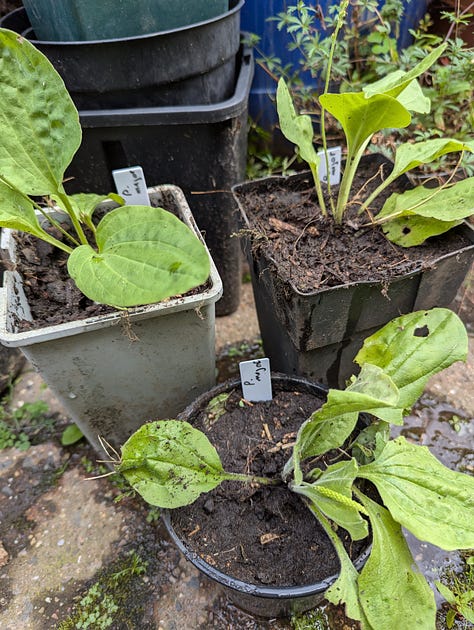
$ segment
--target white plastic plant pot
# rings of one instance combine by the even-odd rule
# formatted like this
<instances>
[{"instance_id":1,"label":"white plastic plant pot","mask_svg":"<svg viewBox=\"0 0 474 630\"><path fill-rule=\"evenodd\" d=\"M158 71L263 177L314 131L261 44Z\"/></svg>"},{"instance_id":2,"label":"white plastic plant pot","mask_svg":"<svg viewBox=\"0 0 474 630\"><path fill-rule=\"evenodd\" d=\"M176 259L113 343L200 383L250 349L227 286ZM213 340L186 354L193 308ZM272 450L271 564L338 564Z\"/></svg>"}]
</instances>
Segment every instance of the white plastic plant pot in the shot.
<instances>
[{"instance_id":1,"label":"white plastic plant pot","mask_svg":"<svg viewBox=\"0 0 474 630\"><path fill-rule=\"evenodd\" d=\"M0 342L7 347L19 347L53 392L92 445L100 451L99 435L115 446L119 446L145 421L159 417L174 417L201 393L215 384L215 303L222 294L222 283L211 258L211 272L207 288L202 293L167 300L156 304L67 323L21 332L16 331L15 321L32 318L22 287L22 280L17 272L6 272L4 286L0 291ZM160 186L149 190L152 202L176 214L202 239L182 192L176 186Z\"/></svg>"}]
</instances>

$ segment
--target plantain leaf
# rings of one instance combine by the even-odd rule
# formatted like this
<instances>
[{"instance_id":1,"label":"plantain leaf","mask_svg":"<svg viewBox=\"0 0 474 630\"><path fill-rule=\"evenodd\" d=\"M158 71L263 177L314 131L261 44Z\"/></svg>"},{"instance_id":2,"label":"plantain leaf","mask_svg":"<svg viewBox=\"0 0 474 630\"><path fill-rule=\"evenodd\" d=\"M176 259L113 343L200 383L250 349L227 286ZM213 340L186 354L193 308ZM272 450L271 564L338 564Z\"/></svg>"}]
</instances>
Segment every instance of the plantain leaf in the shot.
<instances>
[{"instance_id":1,"label":"plantain leaf","mask_svg":"<svg viewBox=\"0 0 474 630\"><path fill-rule=\"evenodd\" d=\"M372 529L373 540L371 553L358 579L360 602L369 623L375 630L393 630L405 627L409 618L410 626L419 630L431 630L435 629L436 607L433 593L420 571L416 568L413 558L403 535L400 525L393 520L386 509L361 494L360 498L369 513Z\"/></svg>"},{"instance_id":2,"label":"plantain leaf","mask_svg":"<svg viewBox=\"0 0 474 630\"><path fill-rule=\"evenodd\" d=\"M355 155L373 134L386 128L402 128L408 126L412 120L409 112L401 103L391 96L377 93L369 98L362 92L358 93L324 94L319 97L321 105L341 123L346 136L349 153Z\"/></svg>"},{"instance_id":3,"label":"plantain leaf","mask_svg":"<svg viewBox=\"0 0 474 630\"><path fill-rule=\"evenodd\" d=\"M462 322L456 314L449 309L435 308L428 311L420 311L408 314L395 319L367 339L354 360L361 366L367 363L378 366L391 378L399 390L400 398L397 406L402 409L410 409L423 391L425 385L430 377L457 361L466 359L468 346L467 332Z\"/></svg>"},{"instance_id":4,"label":"plantain leaf","mask_svg":"<svg viewBox=\"0 0 474 630\"><path fill-rule=\"evenodd\" d=\"M383 225L383 230L389 240L405 247L421 244L426 238L443 233L459 223L474 212L474 177L470 177L445 188L430 189L419 186L400 194L394 194L390 196L377 216L377 220L394 217Z\"/></svg>"},{"instance_id":5,"label":"plantain leaf","mask_svg":"<svg viewBox=\"0 0 474 630\"><path fill-rule=\"evenodd\" d=\"M444 155L454 152L468 151L471 152L472 150L470 145L454 139L434 139L413 143L405 143L399 146L396 151L393 171L389 178L397 178L402 174L423 164L428 164L438 159Z\"/></svg>"},{"instance_id":6,"label":"plantain leaf","mask_svg":"<svg viewBox=\"0 0 474 630\"><path fill-rule=\"evenodd\" d=\"M97 226L96 237L98 253L88 245L77 247L68 258L68 271L81 291L92 300L118 307L127 307L158 302L165 298L183 293L205 282L209 276L210 268L209 258L205 247L189 228L174 215L162 209L143 206L124 206L108 213Z\"/></svg>"},{"instance_id":7,"label":"plantain leaf","mask_svg":"<svg viewBox=\"0 0 474 630\"><path fill-rule=\"evenodd\" d=\"M313 136L314 134L312 121L309 115L300 115L296 113L290 93L286 85L285 81L281 78L278 83L276 95L277 108L280 127L281 131L286 138L298 146L300 157L309 164L318 165L320 160L313 146Z\"/></svg>"},{"instance_id":8,"label":"plantain leaf","mask_svg":"<svg viewBox=\"0 0 474 630\"><path fill-rule=\"evenodd\" d=\"M16 188L30 195L42 196L54 193L61 189L64 172L81 143L81 130L78 113L61 79L47 58L25 39L11 31L0 29L0 83L3 87L0 102L0 176Z\"/></svg>"},{"instance_id":9,"label":"plantain leaf","mask_svg":"<svg viewBox=\"0 0 474 630\"><path fill-rule=\"evenodd\" d=\"M360 468L359 475L373 482L376 486L384 503L396 521L408 529L417 537L447 550L474 548L474 477L452 471L439 462L426 447L409 443L403 436L388 442L382 452L374 462Z\"/></svg>"},{"instance_id":10,"label":"plantain leaf","mask_svg":"<svg viewBox=\"0 0 474 630\"><path fill-rule=\"evenodd\" d=\"M149 504L164 508L175 508L190 504L203 492L207 492L218 486L226 477L216 450L202 432L193 428L188 422L173 420L163 420L142 425L121 448L121 463L116 468Z\"/></svg>"},{"instance_id":11,"label":"plantain leaf","mask_svg":"<svg viewBox=\"0 0 474 630\"><path fill-rule=\"evenodd\" d=\"M412 112L423 113L429 113L431 108L431 102L429 98L425 96L419 83L415 78L398 94L391 94L408 110ZM385 77L362 88L367 97L377 94L384 94L386 89L393 85L397 81L401 79L404 84L406 72L400 70L396 70Z\"/></svg>"},{"instance_id":12,"label":"plantain leaf","mask_svg":"<svg viewBox=\"0 0 474 630\"><path fill-rule=\"evenodd\" d=\"M341 446L353 430L357 421L359 412L373 410L377 411L387 407L395 407L398 403L399 394L391 379L380 368L365 365L357 378L346 390L331 389L328 393L327 402L310 417L300 428L294 450L295 461L308 457L316 456Z\"/></svg>"}]
</instances>

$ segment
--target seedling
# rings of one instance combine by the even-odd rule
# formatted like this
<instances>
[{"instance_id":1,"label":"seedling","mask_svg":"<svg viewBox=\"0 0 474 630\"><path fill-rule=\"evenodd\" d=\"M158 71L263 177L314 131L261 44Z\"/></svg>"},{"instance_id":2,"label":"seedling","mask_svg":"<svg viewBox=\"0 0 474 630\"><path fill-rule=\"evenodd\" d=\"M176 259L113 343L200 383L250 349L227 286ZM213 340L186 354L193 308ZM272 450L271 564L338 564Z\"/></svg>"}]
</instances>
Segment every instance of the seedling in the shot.
<instances>
[{"instance_id":1,"label":"seedling","mask_svg":"<svg viewBox=\"0 0 474 630\"><path fill-rule=\"evenodd\" d=\"M307 162L312 172L320 208L324 216L331 213L336 223L341 224L349 204L352 185L362 157L375 133L387 129L403 129L411 123L411 112L429 112L430 101L423 93L416 79L429 69L446 50L447 44L443 44L434 49L409 71L395 70L382 79L368 85L360 92L329 93L329 78L338 33L343 25L349 0L341 2L337 24L332 37L329 65L324 92L318 98L321 111L321 134L327 165L328 161L325 127L326 112L330 113L341 125L346 139L347 155L343 176L336 197L330 185L324 191L318 175L320 159L313 145L313 124L309 115L296 113L290 93L283 79L279 81L277 91L277 106L281 131L289 140L297 145L300 157ZM430 163L449 153L455 152L474 151L474 143L447 138L439 138L402 144L397 148L393 168L376 190L363 201L358 213L367 212L372 224L380 224L388 240L404 247L419 245L428 238L448 231L473 213L474 203L474 177L453 184L450 180L436 189L419 186L401 194L393 193L380 209L375 202L381 193L400 176L422 165Z\"/></svg>"},{"instance_id":2,"label":"seedling","mask_svg":"<svg viewBox=\"0 0 474 630\"><path fill-rule=\"evenodd\" d=\"M81 130L78 113L60 77L47 58L25 39L7 29L0 29L0 82L2 94L0 101L0 227L27 232L66 252L68 273L81 291L93 301L119 307L128 307L153 303L168 297L181 294L205 282L209 275L209 259L203 244L177 217L161 208L142 206L122 206L110 211L97 224L93 219L94 210L99 203L108 197L123 205L123 200L116 195L103 196L92 194L67 195L63 185L64 174L81 142ZM59 208L66 221L58 220L38 201L37 197L46 197ZM55 235L45 229L44 224L55 227Z\"/></svg>"},{"instance_id":3,"label":"seedling","mask_svg":"<svg viewBox=\"0 0 474 630\"><path fill-rule=\"evenodd\" d=\"M422 630L435 629L436 606L433 593L416 565L402 533L402 526L421 539L447 550L474 548L474 477L445 468L425 447L410 443L403 437L390 439L390 424L403 425L403 419L420 395L431 376L467 356L467 334L461 320L450 310L439 308L400 316L367 339L355 359L361 370L344 391L330 389L325 404L300 427L290 458L278 477L262 478L224 470L216 450L205 435L184 421L166 420L145 423L123 446L115 467L149 504L165 508L176 508L192 503L200 494L211 490L226 480L272 486L286 483L289 489L299 495L332 541L340 560L341 569L338 579L326 592L326 598L334 604L345 603L348 617L361 621L363 630L390 630L403 627L409 618L413 627ZM361 540L369 536L369 522L372 535L372 550L364 568L358 574L336 532L340 528L346 530L353 540ZM314 463L315 459L343 446L349 458L332 464ZM360 413L371 413L371 421L348 446L347 440L354 432ZM376 486L381 502L368 497L365 490L367 480Z\"/></svg>"}]
</instances>

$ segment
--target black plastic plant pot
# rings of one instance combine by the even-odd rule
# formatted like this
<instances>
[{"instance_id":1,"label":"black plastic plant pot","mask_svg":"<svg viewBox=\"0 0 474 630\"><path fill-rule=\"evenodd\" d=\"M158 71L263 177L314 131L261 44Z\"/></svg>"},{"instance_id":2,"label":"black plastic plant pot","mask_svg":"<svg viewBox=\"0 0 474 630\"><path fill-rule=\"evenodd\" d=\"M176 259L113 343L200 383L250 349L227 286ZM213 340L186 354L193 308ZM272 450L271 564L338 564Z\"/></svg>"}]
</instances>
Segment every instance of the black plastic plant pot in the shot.
<instances>
[{"instance_id":1,"label":"black plastic plant pot","mask_svg":"<svg viewBox=\"0 0 474 630\"><path fill-rule=\"evenodd\" d=\"M66 188L68 193L85 192L106 193L116 188L110 171L137 165L142 166L148 184L172 183L182 188L198 225L203 233L224 285L224 294L216 306L216 313L221 316L231 313L238 307L240 296L241 272L241 245L238 238L233 237L240 224L238 209L231 193L231 187L245 177L247 138L248 95L253 75L253 57L250 49L242 49L237 57L238 73L231 98L215 104L126 109L79 111L83 135L82 143L66 173Z\"/></svg>"},{"instance_id":2,"label":"black plastic plant pot","mask_svg":"<svg viewBox=\"0 0 474 630\"><path fill-rule=\"evenodd\" d=\"M63 79L72 98L79 109L95 110L113 108L145 107L165 105L190 105L216 103L231 97L235 85L236 59L240 43L240 12L245 0L229 0L229 11L211 19L179 28L140 36L90 41L39 41L35 36L24 8L17 9L4 17L0 22L0 26L17 32L28 38L38 49L46 55Z\"/></svg>"},{"instance_id":3,"label":"black plastic plant pot","mask_svg":"<svg viewBox=\"0 0 474 630\"><path fill-rule=\"evenodd\" d=\"M344 387L347 379L355 372L353 359L367 337L399 315L435 307L448 307L454 299L474 259L474 230L467 224L454 229L466 237L467 246L440 257L426 269L421 268L389 282L358 282L302 293L293 284L279 277L277 261L254 247L251 234L244 239L244 248L249 263L258 318L265 354L271 361L272 369L289 374L302 374L333 387ZM300 179L311 187L311 177L307 172L284 178L268 178L238 185L233 188L238 200L240 193L265 189L271 181L278 180L280 185ZM250 227L245 207L240 206L244 228Z\"/></svg>"},{"instance_id":4,"label":"black plastic plant pot","mask_svg":"<svg viewBox=\"0 0 474 630\"><path fill-rule=\"evenodd\" d=\"M188 560L206 577L218 583L232 602L243 610L256 616L268 618L287 617L307 611L319 605L324 598L324 592L337 580L338 574L332 575L318 582L302 586L282 587L271 587L245 582L217 569L188 547L185 540L178 535L173 525L173 511L163 510L162 517L167 530L174 543ZM272 373L272 390L296 391L313 394L320 399L326 397L328 390L324 386L302 377L294 377L282 374ZM212 399L221 394L234 390L241 391L240 379L232 379L213 388L200 396L177 417L192 424L193 420ZM354 562L354 566L358 569L362 568L370 552L369 544ZM244 522L241 528L245 528Z\"/></svg>"}]
</instances>

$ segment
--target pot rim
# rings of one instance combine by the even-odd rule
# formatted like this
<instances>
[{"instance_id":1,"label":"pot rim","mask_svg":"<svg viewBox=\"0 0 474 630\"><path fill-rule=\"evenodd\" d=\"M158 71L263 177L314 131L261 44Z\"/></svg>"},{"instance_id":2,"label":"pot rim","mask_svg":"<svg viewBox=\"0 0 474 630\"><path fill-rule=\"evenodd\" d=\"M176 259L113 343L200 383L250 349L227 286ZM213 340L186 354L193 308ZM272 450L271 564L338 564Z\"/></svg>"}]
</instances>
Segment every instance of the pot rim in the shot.
<instances>
[{"instance_id":1,"label":"pot rim","mask_svg":"<svg viewBox=\"0 0 474 630\"><path fill-rule=\"evenodd\" d=\"M189 550L174 529L171 520L172 510L162 509L161 514L165 527L173 542L188 560L207 577L236 592L268 599L295 599L324 593L336 580L340 573L334 574L320 581L305 585L293 586L272 587L249 583L229 575L207 563L204 559L195 552ZM197 398L177 417L182 420L187 419L212 398L226 390L237 388L241 386L241 378L232 378L214 387ZM271 377L272 385L276 385L286 382L302 387L307 387L315 393L323 396L327 396L328 388L324 385L305 377L272 372ZM352 562L358 570L364 565L371 551L371 543L369 543L362 553Z\"/></svg>"},{"instance_id":2,"label":"pot rim","mask_svg":"<svg viewBox=\"0 0 474 630\"><path fill-rule=\"evenodd\" d=\"M209 19L176 28L139 35L120 38L116 38L92 40L64 40L66 41L30 39L29 40L33 45L42 44L57 45L73 47L78 47L91 45L96 46L107 44L115 44L120 45L131 41L144 40L150 39L161 36L167 36L172 35L189 30L202 27L227 18L240 11L246 0L235 0L235 5L226 12ZM11 12L26 12L25 7L20 7Z\"/></svg>"}]
</instances>

